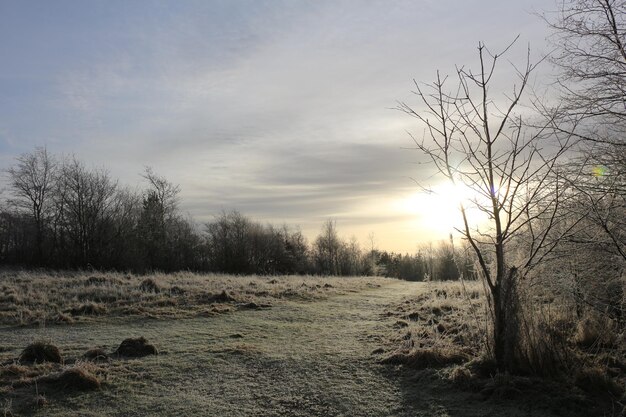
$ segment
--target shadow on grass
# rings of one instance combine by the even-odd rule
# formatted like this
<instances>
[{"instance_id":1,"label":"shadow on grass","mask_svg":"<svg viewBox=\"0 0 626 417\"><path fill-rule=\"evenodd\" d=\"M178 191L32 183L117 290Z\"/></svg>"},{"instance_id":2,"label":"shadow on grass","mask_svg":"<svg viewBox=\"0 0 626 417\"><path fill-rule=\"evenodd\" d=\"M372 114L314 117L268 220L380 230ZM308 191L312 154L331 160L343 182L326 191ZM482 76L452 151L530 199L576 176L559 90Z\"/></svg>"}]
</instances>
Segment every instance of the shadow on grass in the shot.
<instances>
[{"instance_id":1,"label":"shadow on grass","mask_svg":"<svg viewBox=\"0 0 626 417\"><path fill-rule=\"evenodd\" d=\"M380 372L387 378L395 382L400 389L402 405L398 408L399 416L474 417L482 416L539 417L558 417L621 416L621 407L616 403L605 398L591 398L579 391L561 383L538 379L497 376L493 378L467 380L452 382L449 376L454 368L416 370L400 366L380 365Z\"/></svg>"}]
</instances>

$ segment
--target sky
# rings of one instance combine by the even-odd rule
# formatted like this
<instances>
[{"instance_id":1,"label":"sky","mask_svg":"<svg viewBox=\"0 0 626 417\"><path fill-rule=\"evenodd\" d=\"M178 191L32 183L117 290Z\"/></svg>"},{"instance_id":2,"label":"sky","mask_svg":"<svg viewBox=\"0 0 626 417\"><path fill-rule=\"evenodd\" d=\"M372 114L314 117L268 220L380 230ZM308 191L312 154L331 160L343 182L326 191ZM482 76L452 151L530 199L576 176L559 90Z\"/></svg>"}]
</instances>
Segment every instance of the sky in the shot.
<instances>
[{"instance_id":1,"label":"sky","mask_svg":"<svg viewBox=\"0 0 626 417\"><path fill-rule=\"evenodd\" d=\"M15 157L42 145L55 154L73 154L91 166L104 167L123 184L142 187L141 173L147 165L181 187L181 209L199 222L210 221L223 210L235 209L258 221L298 226L312 241L326 219L335 219L339 233L346 238L355 236L364 246L373 232L377 248L413 253L420 244L447 238L459 216L444 186L438 195L421 193L414 180L437 189L439 178L432 177L408 135L416 127L413 119L394 109L398 101L418 104L411 92L414 80L432 82L437 70L450 74L457 65L475 65L479 40L496 50L521 36L507 58L522 64L528 45L537 59L547 52L548 29L538 15L553 3L539 0L502 1L494 0L358 0L175 0L168 1L124 0L0 0L0 170L10 167Z\"/></svg>"}]
</instances>

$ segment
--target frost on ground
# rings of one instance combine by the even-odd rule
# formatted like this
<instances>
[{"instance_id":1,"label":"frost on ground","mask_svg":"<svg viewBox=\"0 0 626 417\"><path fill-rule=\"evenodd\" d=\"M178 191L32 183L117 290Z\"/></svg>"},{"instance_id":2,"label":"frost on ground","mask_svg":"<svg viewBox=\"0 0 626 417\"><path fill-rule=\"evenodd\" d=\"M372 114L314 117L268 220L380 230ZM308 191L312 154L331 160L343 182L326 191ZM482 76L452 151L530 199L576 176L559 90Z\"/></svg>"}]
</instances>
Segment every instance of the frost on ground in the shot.
<instances>
[{"instance_id":1,"label":"frost on ground","mask_svg":"<svg viewBox=\"0 0 626 417\"><path fill-rule=\"evenodd\" d=\"M410 330L414 335L423 330L436 337L437 325L428 321L436 316L453 339L455 322L444 317L447 309L445 302L418 298L432 289L431 284L369 278L343 279L284 277L268 278L227 277L230 287L207 283L201 291L219 296L223 291L237 298L249 291L266 291L276 285L295 292L306 289L307 296L249 298L246 303L271 303L271 308L239 308L245 300L220 301L219 305L234 307L229 312L220 314L133 315L129 317L109 313L115 309L107 305L107 314L64 325L7 326L0 329L0 361L4 363L0 376L0 409L7 415L170 416L193 415L241 416L587 416L594 405L580 393L563 393L556 388L534 399L522 380L493 380L492 387L501 394L488 396L473 387L471 378L466 380L459 364L472 356L472 351L460 350L456 361L439 363L437 357L427 366L408 366L401 361L385 363L385 359L415 349L416 337L403 338ZM36 340L58 346L62 361L30 364L16 362L23 350ZM126 339L137 340L141 338L159 354L131 357L114 354ZM184 283L197 277L163 277L154 279L163 294L175 286L185 293L196 292ZM433 349L443 342L436 338L420 349ZM86 377L90 389L77 389L82 383L80 377ZM133 287L143 281L133 277ZM551 394L559 396L544 401ZM68 278L84 280L90 277Z\"/></svg>"}]
</instances>

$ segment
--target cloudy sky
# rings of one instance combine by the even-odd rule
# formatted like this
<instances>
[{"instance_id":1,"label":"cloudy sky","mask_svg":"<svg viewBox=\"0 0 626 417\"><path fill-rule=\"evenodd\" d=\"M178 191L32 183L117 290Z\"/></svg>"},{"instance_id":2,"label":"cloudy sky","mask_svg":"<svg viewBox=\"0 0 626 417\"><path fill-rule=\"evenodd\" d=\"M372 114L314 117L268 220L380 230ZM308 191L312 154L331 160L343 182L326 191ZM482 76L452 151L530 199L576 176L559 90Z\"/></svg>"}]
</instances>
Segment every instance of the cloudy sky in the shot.
<instances>
[{"instance_id":1,"label":"cloudy sky","mask_svg":"<svg viewBox=\"0 0 626 417\"><path fill-rule=\"evenodd\" d=\"M508 59L522 62L529 43L536 58L546 52L547 28L535 14L554 3L536 0L504 1L499 0L325 1L284 0L69 1L0 0L0 170L10 166L15 156L43 145L56 154L73 154L90 165L104 166L123 183L139 187L144 165L182 186L182 209L199 221L209 220L222 210L237 209L257 220L298 225L312 239L325 219L334 218L343 237L355 236L363 243L372 231L380 248L413 252L419 242L446 237L456 212L435 197L421 194L411 178L431 183L419 162L424 158L408 148L414 121L393 108L398 100L412 102L412 80L431 81L437 69L450 73L456 64L475 64L477 41L484 41L494 49L502 48L519 34L520 40Z\"/></svg>"}]
</instances>

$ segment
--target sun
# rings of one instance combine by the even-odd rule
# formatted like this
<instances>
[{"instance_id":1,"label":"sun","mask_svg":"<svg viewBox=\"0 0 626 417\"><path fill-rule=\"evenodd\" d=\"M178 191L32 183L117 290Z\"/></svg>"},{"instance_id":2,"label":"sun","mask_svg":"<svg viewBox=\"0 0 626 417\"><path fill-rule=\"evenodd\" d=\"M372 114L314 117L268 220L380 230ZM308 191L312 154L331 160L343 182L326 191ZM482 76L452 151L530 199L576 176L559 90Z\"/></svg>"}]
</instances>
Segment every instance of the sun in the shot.
<instances>
[{"instance_id":1,"label":"sun","mask_svg":"<svg viewBox=\"0 0 626 417\"><path fill-rule=\"evenodd\" d=\"M463 229L463 220L460 208L463 203L470 227L478 226L487 220L487 216L476 209L473 201L480 197L478 192L467 186L460 184L453 184L449 181L433 186L430 190L413 192L399 200L397 206L400 211L412 217L412 226L416 231L433 239L445 239L451 233L458 229Z\"/></svg>"}]
</instances>

